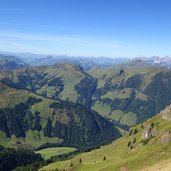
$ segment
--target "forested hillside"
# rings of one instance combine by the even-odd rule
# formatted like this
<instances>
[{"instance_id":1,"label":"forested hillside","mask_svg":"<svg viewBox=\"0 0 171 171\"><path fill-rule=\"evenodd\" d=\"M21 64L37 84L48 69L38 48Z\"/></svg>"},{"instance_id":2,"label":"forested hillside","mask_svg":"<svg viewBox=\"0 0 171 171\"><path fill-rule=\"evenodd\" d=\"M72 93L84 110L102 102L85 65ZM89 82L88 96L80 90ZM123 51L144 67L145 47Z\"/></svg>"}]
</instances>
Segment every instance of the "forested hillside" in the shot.
<instances>
[{"instance_id":1,"label":"forested hillside","mask_svg":"<svg viewBox=\"0 0 171 171\"><path fill-rule=\"evenodd\" d=\"M30 148L33 149L43 146L49 146L51 143L51 146L70 146L78 148L99 146L100 144L107 143L121 136L120 135L119 131L108 121L97 113L81 105L75 104L70 102L64 101L59 100L57 101L40 96L25 90L11 88L1 83L0 86L0 129L1 139L0 144L6 146Z\"/></svg>"}]
</instances>

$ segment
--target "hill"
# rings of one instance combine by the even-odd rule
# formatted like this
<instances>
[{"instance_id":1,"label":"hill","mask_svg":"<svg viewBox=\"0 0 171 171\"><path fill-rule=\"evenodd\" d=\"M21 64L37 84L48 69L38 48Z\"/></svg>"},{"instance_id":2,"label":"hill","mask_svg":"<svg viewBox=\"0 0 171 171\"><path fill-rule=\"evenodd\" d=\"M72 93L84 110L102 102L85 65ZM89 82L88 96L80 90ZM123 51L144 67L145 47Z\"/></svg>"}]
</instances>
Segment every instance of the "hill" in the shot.
<instances>
[{"instance_id":1,"label":"hill","mask_svg":"<svg viewBox=\"0 0 171 171\"><path fill-rule=\"evenodd\" d=\"M16 70L12 72L7 75L2 79L3 83L16 88L19 89L26 89L38 94L55 99L67 100L73 102L82 104L89 107L92 101L91 96L96 86L96 80L85 72L84 71L80 66L67 64L59 64L61 65L55 64L57 65L47 66L36 67L30 68L26 68L18 70Z\"/></svg>"},{"instance_id":2,"label":"hill","mask_svg":"<svg viewBox=\"0 0 171 171\"><path fill-rule=\"evenodd\" d=\"M65 100L83 105L96 111L103 116L108 118L113 123L120 127L120 128L128 130L128 127L135 124L140 123L155 115L170 104L171 94L171 71L163 67L152 67L140 60L136 60L123 65L116 65L110 68L93 68L87 72L83 70L83 68L77 65L65 64L57 64L50 66L31 67L10 71L1 71L1 79L4 84L14 88L28 90L39 95L56 100Z\"/></svg>"},{"instance_id":3,"label":"hill","mask_svg":"<svg viewBox=\"0 0 171 171\"><path fill-rule=\"evenodd\" d=\"M0 144L7 147L18 147L29 148L34 149L39 147L56 146L70 146L78 148L91 147L98 146L101 144L110 142L114 139L120 137L119 131L108 121L97 113L81 105L75 104L70 102L58 100L54 100L32 93L27 90L23 90L19 89L11 88L1 83L0 84Z\"/></svg>"},{"instance_id":4,"label":"hill","mask_svg":"<svg viewBox=\"0 0 171 171\"><path fill-rule=\"evenodd\" d=\"M16 56L12 56L4 55L0 54L0 69L8 69L10 70L17 69L25 67L29 66L28 65L28 64L19 58L15 57Z\"/></svg>"},{"instance_id":5,"label":"hill","mask_svg":"<svg viewBox=\"0 0 171 171\"><path fill-rule=\"evenodd\" d=\"M170 104L171 94L171 78L170 80L171 71L161 67L150 67L146 65L141 64L141 68L139 67L140 63L139 62L135 63L133 64L128 63L128 65L111 68L104 69L98 68L91 69L88 73L93 77L97 79L97 86L92 97L93 101L92 105L92 109L97 111L102 115L107 117L115 122L118 122L129 126L138 123L142 122L158 113L168 105Z\"/></svg>"},{"instance_id":6,"label":"hill","mask_svg":"<svg viewBox=\"0 0 171 171\"><path fill-rule=\"evenodd\" d=\"M170 149L171 141L171 105L154 117L148 120L142 124L132 127L127 135L115 141L111 144L101 147L100 149L94 150L90 152L82 153L71 159L65 161L53 163L39 170L53 170L57 169L61 170L62 169L76 171L82 171L86 170L93 171L107 170L114 171L139 171L141 170L146 171L149 169L154 170L167 168L170 166L171 148Z\"/></svg>"}]
</instances>

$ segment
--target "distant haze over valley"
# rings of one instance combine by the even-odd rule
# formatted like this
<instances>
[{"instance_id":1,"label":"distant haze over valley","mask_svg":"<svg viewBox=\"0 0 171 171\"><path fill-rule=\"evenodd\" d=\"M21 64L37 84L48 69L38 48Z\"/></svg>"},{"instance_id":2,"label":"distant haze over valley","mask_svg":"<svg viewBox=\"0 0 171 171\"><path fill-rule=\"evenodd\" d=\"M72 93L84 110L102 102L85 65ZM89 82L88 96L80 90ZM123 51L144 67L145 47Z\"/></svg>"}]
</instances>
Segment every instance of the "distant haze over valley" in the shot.
<instances>
[{"instance_id":1,"label":"distant haze over valley","mask_svg":"<svg viewBox=\"0 0 171 171\"><path fill-rule=\"evenodd\" d=\"M115 58L107 57L90 57L78 56L58 55L50 55L42 54L24 53L4 52L0 52L0 61L5 60L9 62L18 62L16 63L20 65L14 65L10 68L9 64L4 66L5 69L5 67L8 69L13 69L28 66L35 66L48 65L52 65L57 63L59 64L66 63L79 65L85 69L86 70L88 70L93 67L109 67L115 65L122 64L122 65L127 63L128 62L134 62L140 60L149 65L156 66L161 66L169 68L171 68L171 57L169 56L159 57L161 56L139 57L134 57L130 58L120 57ZM2 68L2 61L0 67Z\"/></svg>"}]
</instances>

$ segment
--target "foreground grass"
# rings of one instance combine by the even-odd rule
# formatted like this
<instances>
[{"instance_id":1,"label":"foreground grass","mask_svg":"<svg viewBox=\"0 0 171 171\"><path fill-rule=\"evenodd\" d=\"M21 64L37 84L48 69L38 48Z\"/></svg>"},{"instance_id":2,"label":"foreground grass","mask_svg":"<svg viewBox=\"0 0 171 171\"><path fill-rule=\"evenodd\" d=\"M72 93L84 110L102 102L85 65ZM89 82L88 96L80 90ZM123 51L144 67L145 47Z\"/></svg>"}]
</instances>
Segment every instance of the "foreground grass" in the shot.
<instances>
[{"instance_id":1,"label":"foreground grass","mask_svg":"<svg viewBox=\"0 0 171 171\"><path fill-rule=\"evenodd\" d=\"M54 148L49 148L43 149L39 151L36 151L36 153L40 153L43 158L45 159L49 159L54 156L62 155L63 154L67 154L76 150L75 148L63 147L56 147Z\"/></svg>"}]
</instances>

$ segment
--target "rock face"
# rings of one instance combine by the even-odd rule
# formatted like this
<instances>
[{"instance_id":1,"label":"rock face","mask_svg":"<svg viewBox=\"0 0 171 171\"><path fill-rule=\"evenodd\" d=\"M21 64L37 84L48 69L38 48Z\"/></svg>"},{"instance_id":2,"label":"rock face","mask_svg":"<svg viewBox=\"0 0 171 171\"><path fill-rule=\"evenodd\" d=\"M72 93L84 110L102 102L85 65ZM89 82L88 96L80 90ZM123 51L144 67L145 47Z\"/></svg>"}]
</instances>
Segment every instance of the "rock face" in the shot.
<instances>
[{"instance_id":1,"label":"rock face","mask_svg":"<svg viewBox=\"0 0 171 171\"><path fill-rule=\"evenodd\" d=\"M168 132L164 134L161 138L161 143L164 144L168 144L171 138L171 131L168 131Z\"/></svg>"},{"instance_id":2,"label":"rock face","mask_svg":"<svg viewBox=\"0 0 171 171\"><path fill-rule=\"evenodd\" d=\"M165 120L167 121L171 121L171 106L170 104L167 108L166 106L166 109L162 110L159 115ZM160 141L161 141L162 144L168 144L170 142L171 136L171 131L166 132L163 136L162 136Z\"/></svg>"},{"instance_id":3,"label":"rock face","mask_svg":"<svg viewBox=\"0 0 171 171\"><path fill-rule=\"evenodd\" d=\"M166 120L169 121L171 121L171 105L167 106L169 107L165 107L167 108L163 110L160 112L161 117Z\"/></svg>"},{"instance_id":4,"label":"rock face","mask_svg":"<svg viewBox=\"0 0 171 171\"><path fill-rule=\"evenodd\" d=\"M155 128L154 128L152 124L149 124L145 126L142 136L142 139L148 139L148 138L156 136L157 132Z\"/></svg>"}]
</instances>

